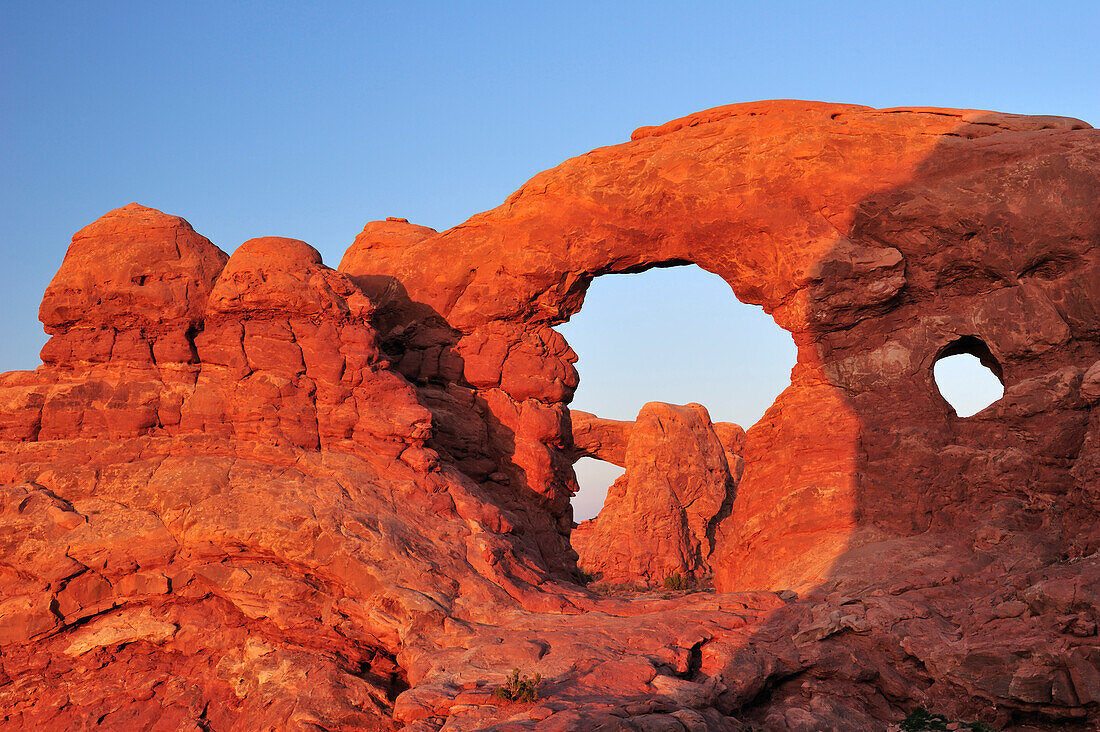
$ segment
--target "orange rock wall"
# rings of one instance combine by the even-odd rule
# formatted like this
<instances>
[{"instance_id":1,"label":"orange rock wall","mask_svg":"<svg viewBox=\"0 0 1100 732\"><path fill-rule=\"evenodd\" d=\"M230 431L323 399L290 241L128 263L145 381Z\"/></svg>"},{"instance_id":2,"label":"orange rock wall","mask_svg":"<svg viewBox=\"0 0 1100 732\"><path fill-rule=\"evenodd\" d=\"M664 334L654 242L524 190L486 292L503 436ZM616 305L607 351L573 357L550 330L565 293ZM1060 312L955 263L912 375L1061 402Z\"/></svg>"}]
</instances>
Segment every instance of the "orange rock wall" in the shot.
<instances>
[{"instance_id":1,"label":"orange rock wall","mask_svg":"<svg viewBox=\"0 0 1100 732\"><path fill-rule=\"evenodd\" d=\"M634 133L632 142L596 150L536 176L499 207L440 234L399 220L369 223L333 271L302 241L255 238L227 257L181 219L131 204L78 231L40 312L50 338L37 371L0 374L0 729L487 729L498 723L564 729L882 729L919 704L1021 730L1100 724L1100 650L1097 646L1100 350L1100 136L1079 120L954 110L895 110L788 101L722 107ZM710 565L722 595L604 598L578 585L571 538L574 442L568 403L577 384L576 355L553 327L578 311L593 277L692 262L723 277L742 301L762 305L799 346L791 385L744 438L744 472L730 512L714 529ZM983 341L1004 375L1005 398L961 421L937 393L930 371L935 359L964 336ZM544 673L543 702L522 711L494 704L490 690L515 666Z\"/></svg>"}]
</instances>

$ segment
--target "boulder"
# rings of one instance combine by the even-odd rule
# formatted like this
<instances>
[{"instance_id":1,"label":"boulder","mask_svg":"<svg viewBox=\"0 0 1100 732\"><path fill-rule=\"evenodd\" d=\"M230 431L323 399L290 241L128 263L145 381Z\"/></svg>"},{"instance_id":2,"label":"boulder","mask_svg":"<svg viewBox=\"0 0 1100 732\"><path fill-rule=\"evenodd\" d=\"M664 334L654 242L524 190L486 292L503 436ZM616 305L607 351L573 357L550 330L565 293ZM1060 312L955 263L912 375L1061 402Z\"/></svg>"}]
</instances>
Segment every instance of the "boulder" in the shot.
<instances>
[{"instance_id":1,"label":"boulder","mask_svg":"<svg viewBox=\"0 0 1100 732\"><path fill-rule=\"evenodd\" d=\"M713 547L713 533L718 521L731 509L737 483L730 472L726 446L721 442L705 408L700 404L677 405L653 402L644 405L634 423L603 420L586 414L574 428L574 444L581 438L596 446L584 452L599 459L606 449L614 457L616 450L602 447L626 432L621 466L627 470L609 490L604 506L598 517L581 523L572 533L572 543L578 554L581 569L607 583L648 586L674 585L678 589L707 581L711 570L708 560ZM729 436L737 434L737 425L727 424L723 431ZM600 431L615 436L605 440L593 439Z\"/></svg>"}]
</instances>

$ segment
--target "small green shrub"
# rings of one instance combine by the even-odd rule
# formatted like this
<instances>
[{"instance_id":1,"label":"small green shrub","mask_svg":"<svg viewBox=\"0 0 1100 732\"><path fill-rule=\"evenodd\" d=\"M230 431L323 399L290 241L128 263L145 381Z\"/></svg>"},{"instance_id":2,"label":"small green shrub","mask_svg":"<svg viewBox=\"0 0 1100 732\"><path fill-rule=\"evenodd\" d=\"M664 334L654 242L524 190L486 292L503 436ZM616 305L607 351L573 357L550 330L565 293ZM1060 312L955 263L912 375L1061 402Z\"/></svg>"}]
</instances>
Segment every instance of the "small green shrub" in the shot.
<instances>
[{"instance_id":1,"label":"small green shrub","mask_svg":"<svg viewBox=\"0 0 1100 732\"><path fill-rule=\"evenodd\" d=\"M644 591L644 588L628 583L611 583L600 580L597 580L588 586L595 592L606 597L627 597L635 595Z\"/></svg>"},{"instance_id":2,"label":"small green shrub","mask_svg":"<svg viewBox=\"0 0 1100 732\"><path fill-rule=\"evenodd\" d=\"M688 589L689 585L689 580L682 575L681 575L679 571L675 571L664 579L664 585L665 589L677 591Z\"/></svg>"},{"instance_id":3,"label":"small green shrub","mask_svg":"<svg viewBox=\"0 0 1100 732\"><path fill-rule=\"evenodd\" d=\"M948 720L942 715L934 714L923 708L918 707L905 718L900 724L902 732L925 732L933 730L942 730L946 731Z\"/></svg>"},{"instance_id":4,"label":"small green shrub","mask_svg":"<svg viewBox=\"0 0 1100 732\"><path fill-rule=\"evenodd\" d=\"M930 712L923 708L918 707L905 718L899 725L902 732L941 732L946 731L951 723L944 715ZM983 722L961 722L962 728L971 732L994 732L993 728Z\"/></svg>"},{"instance_id":5,"label":"small green shrub","mask_svg":"<svg viewBox=\"0 0 1100 732\"><path fill-rule=\"evenodd\" d=\"M495 689L494 694L502 700L514 702L533 702L538 698L537 689L542 679L541 674L535 673L533 677L521 676L518 668L514 668L504 684Z\"/></svg>"}]
</instances>

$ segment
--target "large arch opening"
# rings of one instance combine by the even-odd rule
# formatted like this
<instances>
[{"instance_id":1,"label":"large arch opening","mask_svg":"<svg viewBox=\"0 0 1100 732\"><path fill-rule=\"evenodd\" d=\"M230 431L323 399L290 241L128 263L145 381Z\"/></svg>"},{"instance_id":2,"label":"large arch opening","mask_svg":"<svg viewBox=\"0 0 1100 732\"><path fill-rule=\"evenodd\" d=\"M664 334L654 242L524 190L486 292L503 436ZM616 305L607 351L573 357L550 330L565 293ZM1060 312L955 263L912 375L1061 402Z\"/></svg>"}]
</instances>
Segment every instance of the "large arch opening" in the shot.
<instances>
[{"instance_id":1,"label":"large arch opening","mask_svg":"<svg viewBox=\"0 0 1100 732\"><path fill-rule=\"evenodd\" d=\"M558 328L578 355L579 385L570 407L608 419L633 421L645 403L656 401L682 405L695 402L705 406L713 422L733 422L746 429L759 420L790 382L790 374L796 360L796 348L790 334L778 326L760 307L739 302L724 279L695 265L651 269L638 274L604 275L591 282L582 310ZM594 518L603 506L609 486L624 472L622 467L584 456L574 466L580 490L573 499L574 521Z\"/></svg>"}]
</instances>

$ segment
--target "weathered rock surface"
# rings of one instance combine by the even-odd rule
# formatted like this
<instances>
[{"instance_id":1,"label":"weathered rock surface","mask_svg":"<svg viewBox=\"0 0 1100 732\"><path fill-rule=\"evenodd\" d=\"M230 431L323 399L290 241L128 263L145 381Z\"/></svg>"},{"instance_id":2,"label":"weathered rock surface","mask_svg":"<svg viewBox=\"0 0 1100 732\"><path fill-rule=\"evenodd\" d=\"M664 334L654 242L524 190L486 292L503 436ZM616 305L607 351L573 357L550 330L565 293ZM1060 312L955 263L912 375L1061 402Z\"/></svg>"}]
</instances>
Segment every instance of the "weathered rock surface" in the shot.
<instances>
[{"instance_id":1,"label":"weathered rock surface","mask_svg":"<svg viewBox=\"0 0 1100 732\"><path fill-rule=\"evenodd\" d=\"M79 231L42 304L49 339L39 369L0 376L0 729L671 729L880 730L918 705L1006 729L1095 729L1100 723L1100 521L1100 380L1100 134L1077 120L954 110L893 110L787 101L727 106L635 132L633 141L591 152L535 177L499 207L440 234L399 220L368 224L335 272L301 241L253 239L228 258L181 219L131 205ZM714 430L727 453L743 438L744 471L729 515L718 522L709 559L719 594L606 598L576 584L576 555L570 547L574 444L567 404L577 383L576 356L553 327L577 311L594 276L691 262L723 277L743 301L763 305L799 346L791 386L743 437ZM937 357L963 337L982 342L1002 372L1006 396L973 418L959 419L937 393L930 370ZM513 667L546 677L534 705L500 705L489 694Z\"/></svg>"},{"instance_id":2,"label":"weathered rock surface","mask_svg":"<svg viewBox=\"0 0 1100 732\"><path fill-rule=\"evenodd\" d=\"M574 424L574 438L590 443L584 454L596 457L609 453L618 458L622 437L626 436L626 446L621 448L624 473L610 488L601 514L574 529L571 539L582 569L606 583L659 586L666 580L695 584L704 581L710 573L709 557L713 548L714 532L720 520L731 511L737 485L728 465L726 446L720 440L705 408L700 404L676 405L654 402L644 405L634 423L598 419L589 414ZM723 429L735 449L737 436L745 434L734 424Z\"/></svg>"},{"instance_id":3,"label":"weathered rock surface","mask_svg":"<svg viewBox=\"0 0 1100 732\"><path fill-rule=\"evenodd\" d=\"M574 462L582 457L592 457L625 468L627 445L635 422L601 418L593 414L574 409L570 411L573 446L571 452L571 456Z\"/></svg>"},{"instance_id":4,"label":"weathered rock surface","mask_svg":"<svg viewBox=\"0 0 1100 732\"><path fill-rule=\"evenodd\" d=\"M634 422L602 418L580 410L570 409L573 444L569 452L573 462L584 457L591 457L622 467L626 465L626 447ZM725 451L729 466L736 482L743 470L743 460L741 456L745 441L745 430L737 424L726 422L712 423L715 432ZM1098 384L1100 384L1100 370L1098 370Z\"/></svg>"}]
</instances>

